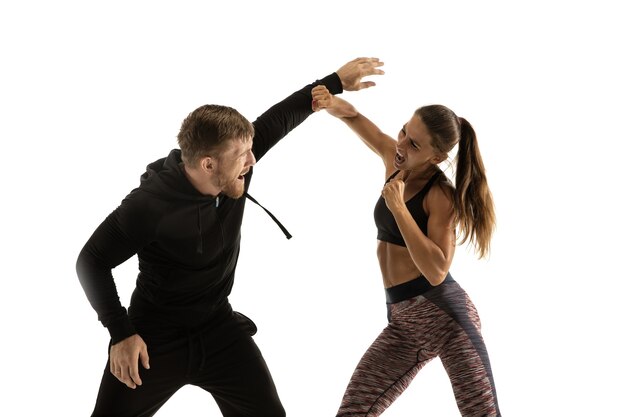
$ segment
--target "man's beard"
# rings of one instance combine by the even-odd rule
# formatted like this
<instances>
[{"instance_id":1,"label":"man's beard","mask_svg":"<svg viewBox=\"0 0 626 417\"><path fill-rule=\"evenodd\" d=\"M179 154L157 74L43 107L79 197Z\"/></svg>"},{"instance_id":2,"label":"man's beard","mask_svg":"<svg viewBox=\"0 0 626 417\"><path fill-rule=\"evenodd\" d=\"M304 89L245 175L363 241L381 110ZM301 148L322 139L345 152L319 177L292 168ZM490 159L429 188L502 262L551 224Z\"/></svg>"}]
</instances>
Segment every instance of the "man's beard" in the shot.
<instances>
[{"instance_id":1,"label":"man's beard","mask_svg":"<svg viewBox=\"0 0 626 417\"><path fill-rule=\"evenodd\" d=\"M235 199L242 197L244 190L244 182L237 179L230 181L222 186L222 193L228 197Z\"/></svg>"}]
</instances>

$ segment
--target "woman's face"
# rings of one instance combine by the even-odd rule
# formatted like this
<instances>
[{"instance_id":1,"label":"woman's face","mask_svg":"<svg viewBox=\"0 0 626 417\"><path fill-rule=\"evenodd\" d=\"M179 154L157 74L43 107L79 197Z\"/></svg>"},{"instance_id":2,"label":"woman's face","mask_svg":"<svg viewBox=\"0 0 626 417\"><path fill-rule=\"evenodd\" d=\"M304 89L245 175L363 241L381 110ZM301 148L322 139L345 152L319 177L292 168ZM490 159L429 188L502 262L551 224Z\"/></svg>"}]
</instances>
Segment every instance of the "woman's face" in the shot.
<instances>
[{"instance_id":1,"label":"woman's face","mask_svg":"<svg viewBox=\"0 0 626 417\"><path fill-rule=\"evenodd\" d=\"M432 146L432 138L422 120L414 114L413 117L403 126L398 135L398 139L396 147L396 155L394 161L395 168L401 170L423 170L428 168L433 164L441 162L438 154Z\"/></svg>"}]
</instances>

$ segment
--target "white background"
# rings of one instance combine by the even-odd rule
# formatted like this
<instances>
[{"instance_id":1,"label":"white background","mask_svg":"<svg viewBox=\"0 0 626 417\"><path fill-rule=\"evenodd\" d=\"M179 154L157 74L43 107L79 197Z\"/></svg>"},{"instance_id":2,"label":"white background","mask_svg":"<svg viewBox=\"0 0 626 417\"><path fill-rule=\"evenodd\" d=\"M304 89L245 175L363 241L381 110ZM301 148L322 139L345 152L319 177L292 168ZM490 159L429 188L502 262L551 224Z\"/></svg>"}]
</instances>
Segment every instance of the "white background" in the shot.
<instances>
[{"instance_id":1,"label":"white background","mask_svg":"<svg viewBox=\"0 0 626 417\"><path fill-rule=\"evenodd\" d=\"M451 272L473 298L481 317L504 416L624 416L623 302L624 176L626 75L624 15L613 1L460 2L326 1L310 2L173 2L3 1L0 7L0 87L2 292L0 296L2 397L0 415L87 416L92 410L105 361L108 336L86 299L74 272L75 257L92 231L138 182L146 164L170 152L182 119L197 106L210 102L234 106L252 121L271 104L360 55L384 59L386 75L374 77L376 88L343 95L393 137L418 105L444 103L475 125L497 208L498 227L490 260L478 261L470 250L459 247ZM243 246L231 302L259 325L257 341L269 365L289 416L333 416L357 360L386 323L383 289L375 255L375 233L372 211L383 181L382 163L341 123L322 112L312 116L258 163L250 192L285 224L295 237L289 242L260 208L249 203L243 224ZM433 361L384 416L452 416L459 415L441 362ZM195 387L184 387L157 413L158 417L220 415L211 397ZM137 273L136 257L114 270L121 298L126 305Z\"/></svg>"}]
</instances>

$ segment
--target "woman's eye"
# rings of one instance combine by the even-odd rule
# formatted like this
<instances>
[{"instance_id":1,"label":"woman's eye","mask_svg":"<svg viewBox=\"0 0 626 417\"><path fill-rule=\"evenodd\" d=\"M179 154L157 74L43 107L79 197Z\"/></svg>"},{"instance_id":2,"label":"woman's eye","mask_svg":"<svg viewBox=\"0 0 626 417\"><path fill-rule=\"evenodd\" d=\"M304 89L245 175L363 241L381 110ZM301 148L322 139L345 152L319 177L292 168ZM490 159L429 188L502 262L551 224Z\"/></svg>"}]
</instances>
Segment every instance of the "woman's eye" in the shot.
<instances>
[{"instance_id":1,"label":"woman's eye","mask_svg":"<svg viewBox=\"0 0 626 417\"><path fill-rule=\"evenodd\" d=\"M412 141L410 142L412 147L416 149L418 149L418 145L414 142Z\"/></svg>"}]
</instances>

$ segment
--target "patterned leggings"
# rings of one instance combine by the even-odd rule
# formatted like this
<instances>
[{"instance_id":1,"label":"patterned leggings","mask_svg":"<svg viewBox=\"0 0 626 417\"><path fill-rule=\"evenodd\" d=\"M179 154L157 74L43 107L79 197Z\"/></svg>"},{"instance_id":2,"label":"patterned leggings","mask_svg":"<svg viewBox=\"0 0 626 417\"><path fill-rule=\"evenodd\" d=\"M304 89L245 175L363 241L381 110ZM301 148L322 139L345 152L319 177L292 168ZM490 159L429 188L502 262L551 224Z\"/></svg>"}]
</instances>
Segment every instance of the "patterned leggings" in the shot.
<instances>
[{"instance_id":1,"label":"patterned leggings","mask_svg":"<svg viewBox=\"0 0 626 417\"><path fill-rule=\"evenodd\" d=\"M357 366L346 390L337 417L371 416L379 416L405 390L421 368L438 355L450 378L457 404L462 416L500 416L495 387L487 353L480 331L480 321L475 307L463 289L454 281L447 281L415 297L388 305L390 322L366 352Z\"/></svg>"}]
</instances>

